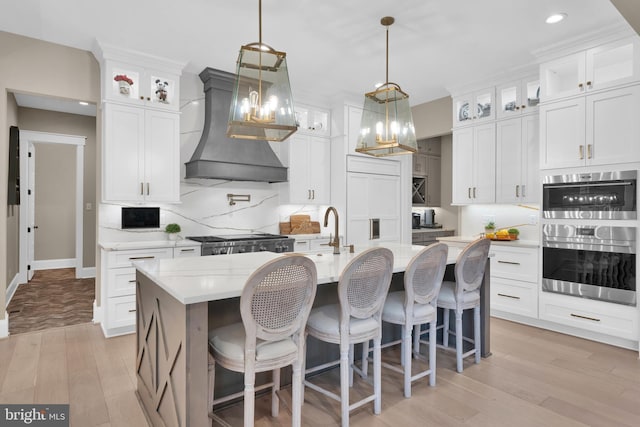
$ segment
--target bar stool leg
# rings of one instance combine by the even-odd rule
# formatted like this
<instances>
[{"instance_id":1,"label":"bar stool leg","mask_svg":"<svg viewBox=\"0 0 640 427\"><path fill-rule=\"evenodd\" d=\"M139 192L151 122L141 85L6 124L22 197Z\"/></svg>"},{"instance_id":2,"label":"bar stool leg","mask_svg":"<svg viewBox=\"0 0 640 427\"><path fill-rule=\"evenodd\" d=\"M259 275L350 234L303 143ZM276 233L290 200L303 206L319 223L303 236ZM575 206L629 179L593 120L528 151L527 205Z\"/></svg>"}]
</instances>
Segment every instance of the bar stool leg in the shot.
<instances>
[{"instance_id":1,"label":"bar stool leg","mask_svg":"<svg viewBox=\"0 0 640 427\"><path fill-rule=\"evenodd\" d=\"M411 340L411 333L412 329L411 325L403 325L402 328L403 337L402 338L401 351L403 359L404 383L404 394L405 398L411 397L411 373L412 375L411 362L412 355L411 348L412 345Z\"/></svg>"},{"instance_id":2,"label":"bar stool leg","mask_svg":"<svg viewBox=\"0 0 640 427\"><path fill-rule=\"evenodd\" d=\"M340 344L340 373L341 377L340 381L341 395L341 409L342 427L349 427L349 372L350 368L349 363L349 344Z\"/></svg>"},{"instance_id":3,"label":"bar stool leg","mask_svg":"<svg viewBox=\"0 0 640 427\"><path fill-rule=\"evenodd\" d=\"M481 355L481 350L480 325L481 321L480 320L480 305L474 307L474 335L475 357L475 362L476 364L480 363Z\"/></svg>"},{"instance_id":4,"label":"bar stool leg","mask_svg":"<svg viewBox=\"0 0 640 427\"><path fill-rule=\"evenodd\" d=\"M420 339L421 325L414 325L413 332L414 336L413 337L413 351L417 356L420 352Z\"/></svg>"},{"instance_id":5,"label":"bar stool leg","mask_svg":"<svg viewBox=\"0 0 640 427\"><path fill-rule=\"evenodd\" d=\"M245 373L244 403L244 427L253 427L254 423L255 397L255 390L254 386L255 380L255 373L253 369L248 369Z\"/></svg>"},{"instance_id":6,"label":"bar stool leg","mask_svg":"<svg viewBox=\"0 0 640 427\"><path fill-rule=\"evenodd\" d=\"M369 341L367 341L362 343L362 364L361 368L364 379L368 377L368 368L369 346Z\"/></svg>"},{"instance_id":7,"label":"bar stool leg","mask_svg":"<svg viewBox=\"0 0 640 427\"><path fill-rule=\"evenodd\" d=\"M374 359L373 363L374 377L374 392L375 396L374 401L374 414L379 415L381 412L381 336L377 336L379 337L374 338Z\"/></svg>"},{"instance_id":8,"label":"bar stool leg","mask_svg":"<svg viewBox=\"0 0 640 427\"><path fill-rule=\"evenodd\" d=\"M273 383L271 396L272 400L272 417L278 417L279 411L279 398L277 393L280 389L280 368L272 370L272 379Z\"/></svg>"},{"instance_id":9,"label":"bar stool leg","mask_svg":"<svg viewBox=\"0 0 640 427\"><path fill-rule=\"evenodd\" d=\"M436 340L436 321L434 320L429 323L429 365L430 373L429 380L430 386L436 386L436 349L437 345Z\"/></svg>"},{"instance_id":10,"label":"bar stool leg","mask_svg":"<svg viewBox=\"0 0 640 427\"><path fill-rule=\"evenodd\" d=\"M455 309L455 319L456 323L455 328L456 348L456 352L457 372L463 372L463 360L462 356L463 352L463 341L462 322L462 318L463 310Z\"/></svg>"},{"instance_id":11,"label":"bar stool leg","mask_svg":"<svg viewBox=\"0 0 640 427\"><path fill-rule=\"evenodd\" d=\"M450 310L448 309L444 309L443 330L443 345L444 347L448 347L449 335L449 319L450 315L449 314Z\"/></svg>"},{"instance_id":12,"label":"bar stool leg","mask_svg":"<svg viewBox=\"0 0 640 427\"><path fill-rule=\"evenodd\" d=\"M355 359L354 350L354 346L355 345L351 344L349 350L349 387L353 387L354 372L353 367Z\"/></svg>"},{"instance_id":13,"label":"bar stool leg","mask_svg":"<svg viewBox=\"0 0 640 427\"><path fill-rule=\"evenodd\" d=\"M301 427L301 410L302 400L301 398L302 394L301 389L303 389L302 378L301 372L302 358L301 358L293 363L292 382L292 426L297 427Z\"/></svg>"}]
</instances>

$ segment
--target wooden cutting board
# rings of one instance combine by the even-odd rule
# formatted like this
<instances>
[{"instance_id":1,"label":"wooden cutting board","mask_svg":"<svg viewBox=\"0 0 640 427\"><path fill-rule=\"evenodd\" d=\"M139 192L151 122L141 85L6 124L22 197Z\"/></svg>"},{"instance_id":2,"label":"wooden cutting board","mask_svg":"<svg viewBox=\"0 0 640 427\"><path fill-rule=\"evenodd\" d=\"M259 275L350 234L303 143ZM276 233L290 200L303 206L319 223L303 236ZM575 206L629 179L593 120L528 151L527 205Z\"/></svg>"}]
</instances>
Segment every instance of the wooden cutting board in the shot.
<instances>
[{"instance_id":1,"label":"wooden cutting board","mask_svg":"<svg viewBox=\"0 0 640 427\"><path fill-rule=\"evenodd\" d=\"M294 227L292 223L288 222L280 222L279 225L280 230L280 234L286 235L297 234L320 234L320 223L316 221L307 221L305 222L296 222L297 225Z\"/></svg>"},{"instance_id":2,"label":"wooden cutting board","mask_svg":"<svg viewBox=\"0 0 640 427\"><path fill-rule=\"evenodd\" d=\"M311 219L310 215L291 215L290 217L291 229L293 230L300 227L303 223L310 223Z\"/></svg>"}]
</instances>

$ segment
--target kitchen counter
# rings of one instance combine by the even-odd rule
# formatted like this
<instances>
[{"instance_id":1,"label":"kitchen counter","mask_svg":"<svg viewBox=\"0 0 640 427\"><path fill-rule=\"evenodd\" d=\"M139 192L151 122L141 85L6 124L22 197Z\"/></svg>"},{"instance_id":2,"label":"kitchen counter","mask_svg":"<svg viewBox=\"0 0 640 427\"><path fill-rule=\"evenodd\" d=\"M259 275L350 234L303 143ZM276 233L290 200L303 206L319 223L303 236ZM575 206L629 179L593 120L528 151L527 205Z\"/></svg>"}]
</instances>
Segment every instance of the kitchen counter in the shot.
<instances>
[{"instance_id":1,"label":"kitchen counter","mask_svg":"<svg viewBox=\"0 0 640 427\"><path fill-rule=\"evenodd\" d=\"M201 243L187 239L181 239L176 241L170 240L146 241L109 242L104 242L98 243L98 247L107 251L133 250L138 249L163 248L186 247L201 246Z\"/></svg>"},{"instance_id":2,"label":"kitchen counter","mask_svg":"<svg viewBox=\"0 0 640 427\"><path fill-rule=\"evenodd\" d=\"M438 234L444 232L455 232L455 229L451 228L447 228L443 227L444 228L428 228L412 229L412 234L419 234L423 233L434 234Z\"/></svg>"},{"instance_id":3,"label":"kitchen counter","mask_svg":"<svg viewBox=\"0 0 640 427\"><path fill-rule=\"evenodd\" d=\"M270 252L255 252L250 253L176 259L159 259L135 262L134 264L139 272L147 277L182 304L191 304L208 301L239 297L248 276L260 266L270 260L277 258L282 255ZM305 254L316 262L318 280L318 284L334 283L338 281L341 272L350 260L367 248L381 246L388 248L394 253L394 272L403 272L411 258L425 247L421 246L406 245L383 242L366 245L357 245L355 253L351 253L344 247L340 255L334 255L331 250L311 251ZM450 249L448 262L454 263L459 250Z\"/></svg>"},{"instance_id":4,"label":"kitchen counter","mask_svg":"<svg viewBox=\"0 0 640 427\"><path fill-rule=\"evenodd\" d=\"M540 242L533 240L522 240L504 241L492 240L491 244L494 245L509 247L532 248L536 248L540 247ZM438 237L437 240L445 243L458 244L464 244L469 243L479 238L479 236L452 236L450 237Z\"/></svg>"}]
</instances>

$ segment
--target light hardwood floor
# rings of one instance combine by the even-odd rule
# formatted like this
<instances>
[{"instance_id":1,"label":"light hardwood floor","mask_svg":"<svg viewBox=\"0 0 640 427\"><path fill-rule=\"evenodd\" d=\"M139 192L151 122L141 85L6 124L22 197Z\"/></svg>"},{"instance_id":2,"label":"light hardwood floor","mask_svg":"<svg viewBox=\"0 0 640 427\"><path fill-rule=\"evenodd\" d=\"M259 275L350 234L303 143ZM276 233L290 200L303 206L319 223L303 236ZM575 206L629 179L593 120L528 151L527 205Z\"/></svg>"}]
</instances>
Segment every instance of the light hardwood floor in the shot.
<instances>
[{"instance_id":1,"label":"light hardwood floor","mask_svg":"<svg viewBox=\"0 0 640 427\"><path fill-rule=\"evenodd\" d=\"M413 398L402 398L402 380L400 375L383 369L383 410L380 416L373 416L371 404L352 412L350 425L371 427L402 426L559 426L640 426L640 362L635 352L492 318L491 332L492 356L475 365L467 360L463 374L455 373L455 355L438 351L437 387L429 387L427 378L413 385ZM70 403L71 425L79 427L145 426L146 422L135 396L135 340L133 335L105 339L98 325L84 324L13 336L0 341L0 403ZM311 390L307 390L303 410L303 426L339 426L339 405ZM277 419L270 418L269 398L263 397L256 400L256 426L288 426L291 421L284 408ZM233 425L242 425L242 404L221 411L220 415ZM338 372L334 370L320 376L317 381L337 384ZM360 391L368 391L367 386L356 381L353 397ZM386 359L397 358L397 350L383 352Z\"/></svg>"}]
</instances>

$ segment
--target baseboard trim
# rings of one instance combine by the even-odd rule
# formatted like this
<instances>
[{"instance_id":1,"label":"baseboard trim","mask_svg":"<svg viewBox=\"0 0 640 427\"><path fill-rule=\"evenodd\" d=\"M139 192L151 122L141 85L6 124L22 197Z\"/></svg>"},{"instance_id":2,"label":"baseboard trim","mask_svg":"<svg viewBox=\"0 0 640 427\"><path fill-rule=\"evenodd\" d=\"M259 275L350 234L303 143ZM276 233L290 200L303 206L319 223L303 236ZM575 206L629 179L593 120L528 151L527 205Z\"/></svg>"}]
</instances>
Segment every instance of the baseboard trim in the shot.
<instances>
[{"instance_id":1,"label":"baseboard trim","mask_svg":"<svg viewBox=\"0 0 640 427\"><path fill-rule=\"evenodd\" d=\"M8 307L8 306L18 287L19 283L19 274L16 274L12 280L9 284L6 290L6 303L5 308Z\"/></svg>"},{"instance_id":2,"label":"baseboard trim","mask_svg":"<svg viewBox=\"0 0 640 427\"><path fill-rule=\"evenodd\" d=\"M102 307L97 306L97 302L98 301L94 300L93 305L93 318L92 320L94 324L101 324L103 319L102 314Z\"/></svg>"},{"instance_id":3,"label":"baseboard trim","mask_svg":"<svg viewBox=\"0 0 640 427\"><path fill-rule=\"evenodd\" d=\"M33 262L33 270L37 271L38 270L56 269L67 268L76 268L76 261L75 257L70 259L62 259L42 260L38 260Z\"/></svg>"},{"instance_id":4,"label":"baseboard trim","mask_svg":"<svg viewBox=\"0 0 640 427\"><path fill-rule=\"evenodd\" d=\"M96 267L84 267L80 272L80 277L78 277L82 279L89 278L95 278L96 276Z\"/></svg>"},{"instance_id":5,"label":"baseboard trim","mask_svg":"<svg viewBox=\"0 0 640 427\"><path fill-rule=\"evenodd\" d=\"M9 336L9 329L8 327L9 325L8 320L9 322L8 314L5 310L4 319L0 319L0 339L5 338Z\"/></svg>"}]
</instances>

